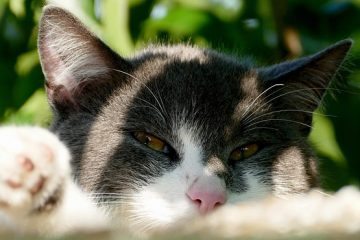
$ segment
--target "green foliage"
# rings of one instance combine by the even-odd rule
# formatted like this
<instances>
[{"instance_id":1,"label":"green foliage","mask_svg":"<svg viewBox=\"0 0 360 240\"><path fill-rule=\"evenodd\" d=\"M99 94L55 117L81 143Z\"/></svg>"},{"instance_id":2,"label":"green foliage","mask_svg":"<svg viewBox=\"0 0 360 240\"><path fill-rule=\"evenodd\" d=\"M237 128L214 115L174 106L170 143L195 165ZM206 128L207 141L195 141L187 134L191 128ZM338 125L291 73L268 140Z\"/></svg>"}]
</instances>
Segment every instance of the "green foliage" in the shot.
<instances>
[{"instance_id":1,"label":"green foliage","mask_svg":"<svg viewBox=\"0 0 360 240\"><path fill-rule=\"evenodd\" d=\"M124 55L131 55L135 50L150 42L188 42L203 46L209 46L225 51L254 57L258 63L268 64L305 54L312 53L338 40L349 37L360 41L360 30L358 26L360 19L360 0L349 1L323 0L319 1L285 0L266 1L262 0L129 0L105 0L101 1L89 0L74 0L70 1L52 0L63 5L71 5L70 9L77 15L98 35L114 49ZM37 27L43 1L35 0L0 0L0 123L28 123L46 126L50 121L50 113L42 87L44 82L37 54L36 43ZM324 176L324 187L335 190L346 184L360 182L360 153L357 140L360 135L360 70L360 59L354 57L360 53L360 44L355 44L348 66L351 72L344 71L348 78L349 87L335 92L336 98L326 96L324 109L314 117L314 129L310 138L322 160L320 166Z\"/></svg>"}]
</instances>

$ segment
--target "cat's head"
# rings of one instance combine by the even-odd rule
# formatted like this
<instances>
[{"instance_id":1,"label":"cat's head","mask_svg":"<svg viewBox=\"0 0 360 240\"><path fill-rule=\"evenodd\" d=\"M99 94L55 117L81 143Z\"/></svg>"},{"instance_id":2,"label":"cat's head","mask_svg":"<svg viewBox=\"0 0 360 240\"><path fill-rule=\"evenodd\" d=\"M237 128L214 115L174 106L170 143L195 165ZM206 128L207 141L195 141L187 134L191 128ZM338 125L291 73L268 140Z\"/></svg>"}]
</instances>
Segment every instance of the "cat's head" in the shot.
<instances>
[{"instance_id":1,"label":"cat's head","mask_svg":"<svg viewBox=\"0 0 360 240\"><path fill-rule=\"evenodd\" d=\"M338 70L352 44L351 40L344 40L314 55L264 68L257 68L244 61L213 51L185 45L169 46L152 46L131 58L120 57L90 32L73 16L59 8L49 7L44 10L40 26L39 45L42 66L46 79L46 89L54 114L53 129L67 145L72 152L74 173L78 182L85 190L90 191L113 213L120 214L133 228L143 230L167 226L195 215L206 213L223 204L261 198L271 193L282 195L304 192L317 184L316 160L306 141L312 122L312 113L318 106L329 83Z\"/></svg>"}]
</instances>

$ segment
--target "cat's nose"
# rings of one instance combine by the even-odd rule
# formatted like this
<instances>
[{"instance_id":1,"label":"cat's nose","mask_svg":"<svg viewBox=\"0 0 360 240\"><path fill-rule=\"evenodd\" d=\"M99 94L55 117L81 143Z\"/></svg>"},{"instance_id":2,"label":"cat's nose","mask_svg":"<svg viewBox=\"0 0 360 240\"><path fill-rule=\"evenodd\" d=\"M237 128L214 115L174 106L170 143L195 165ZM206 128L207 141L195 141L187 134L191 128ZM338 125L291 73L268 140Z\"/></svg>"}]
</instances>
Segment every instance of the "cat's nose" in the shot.
<instances>
[{"instance_id":1,"label":"cat's nose","mask_svg":"<svg viewBox=\"0 0 360 240\"><path fill-rule=\"evenodd\" d=\"M203 176L196 179L193 183L188 190L186 194L198 207L201 214L206 214L210 212L216 208L216 207L221 205L225 203L227 199L226 189L222 180L216 176Z\"/></svg>"}]
</instances>

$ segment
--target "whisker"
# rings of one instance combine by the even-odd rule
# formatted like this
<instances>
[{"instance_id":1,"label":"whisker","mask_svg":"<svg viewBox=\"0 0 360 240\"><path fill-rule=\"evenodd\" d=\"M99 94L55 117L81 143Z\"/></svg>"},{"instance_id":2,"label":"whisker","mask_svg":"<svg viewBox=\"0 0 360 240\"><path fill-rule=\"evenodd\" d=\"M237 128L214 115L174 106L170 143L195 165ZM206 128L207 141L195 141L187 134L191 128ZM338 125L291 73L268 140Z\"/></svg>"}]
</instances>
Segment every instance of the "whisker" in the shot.
<instances>
[{"instance_id":1,"label":"whisker","mask_svg":"<svg viewBox=\"0 0 360 240\"><path fill-rule=\"evenodd\" d=\"M246 117L243 119L243 123L244 122L246 123L248 120L249 119L256 113L256 110L260 109L265 106L268 102L267 100L266 102L257 107L254 111L247 116L245 115L247 114L244 114L242 115ZM277 94L280 91L286 87L282 87L278 89L268 95L265 99ZM249 107L247 112L248 113L250 109Z\"/></svg>"},{"instance_id":2,"label":"whisker","mask_svg":"<svg viewBox=\"0 0 360 240\"><path fill-rule=\"evenodd\" d=\"M280 130L276 128L266 127L253 127L255 128L246 129L243 133L249 132L254 130L261 129L265 129L269 130L280 131Z\"/></svg>"},{"instance_id":3,"label":"whisker","mask_svg":"<svg viewBox=\"0 0 360 240\"><path fill-rule=\"evenodd\" d=\"M281 94L274 97L269 100L268 100L256 108L255 110L263 108L266 105L281 97L298 92L306 91L317 90L322 90L327 88L304 88L302 89L298 89ZM245 117L243 121L246 123L248 119L256 113L256 111L253 111L253 112L246 117ZM306 98L304 98L304 101L309 101L307 102L313 103L312 101L310 102L310 99ZM273 93L268 96L268 97L272 95L273 95ZM317 98L315 101L319 101ZM298 98L301 96L297 96ZM277 90L278 91L282 89ZM248 107L247 110L249 109ZM244 117L244 114L243 115Z\"/></svg>"},{"instance_id":4,"label":"whisker","mask_svg":"<svg viewBox=\"0 0 360 240\"><path fill-rule=\"evenodd\" d=\"M326 196L327 197L332 197L334 196L323 191L316 189L311 190L321 194L322 195Z\"/></svg>"},{"instance_id":5,"label":"whisker","mask_svg":"<svg viewBox=\"0 0 360 240\"><path fill-rule=\"evenodd\" d=\"M94 195L98 195L96 194L103 195L123 195L121 193L117 193L107 192L91 192L88 194Z\"/></svg>"},{"instance_id":6,"label":"whisker","mask_svg":"<svg viewBox=\"0 0 360 240\"><path fill-rule=\"evenodd\" d=\"M166 120L161 111L153 104L141 98L137 97L134 98L141 100L139 101L142 101L150 105L148 106L140 106L143 107L147 107L156 111L160 116L163 120L165 123L166 121ZM134 107L130 108L133 109L134 109Z\"/></svg>"},{"instance_id":7,"label":"whisker","mask_svg":"<svg viewBox=\"0 0 360 240\"><path fill-rule=\"evenodd\" d=\"M312 129L312 126L301 122L287 119L268 119L264 120L258 121L254 123L248 125L247 127L253 126L258 124L261 123L269 121L281 121L295 123L308 127L311 129Z\"/></svg>"},{"instance_id":8,"label":"whisker","mask_svg":"<svg viewBox=\"0 0 360 240\"><path fill-rule=\"evenodd\" d=\"M116 201L113 201L109 202L96 202L105 206L117 205L124 204L124 202L122 201L118 201L114 202Z\"/></svg>"},{"instance_id":9,"label":"whisker","mask_svg":"<svg viewBox=\"0 0 360 240\"><path fill-rule=\"evenodd\" d=\"M159 111L164 119L166 119L166 117L164 116L166 112L164 108L161 104L159 100L151 89L138 78L131 74L121 70L117 69L109 69L123 74L124 74L136 80L145 87L154 98L158 105L159 105L160 109Z\"/></svg>"},{"instance_id":10,"label":"whisker","mask_svg":"<svg viewBox=\"0 0 360 240\"><path fill-rule=\"evenodd\" d=\"M252 102L246 109L242 115L242 117L244 117L250 109L260 97L270 90L275 87L282 86L284 86L284 84L275 84L271 86L266 89L255 98Z\"/></svg>"},{"instance_id":11,"label":"whisker","mask_svg":"<svg viewBox=\"0 0 360 240\"><path fill-rule=\"evenodd\" d=\"M166 110L164 102L162 96L161 98L161 94L158 87L157 81L155 81L155 86L158 94L157 94L161 103L161 104L163 108L164 114L168 116L169 118L169 115L167 111Z\"/></svg>"},{"instance_id":12,"label":"whisker","mask_svg":"<svg viewBox=\"0 0 360 240\"><path fill-rule=\"evenodd\" d=\"M276 113L289 112L298 112L311 114L316 115L328 117L336 117L338 116L325 114L309 111L303 110L289 109L291 110L281 110L273 111L268 113L262 114L256 117L251 119L251 120L246 122L246 124L249 124L253 122L257 119L261 118L265 116L271 115Z\"/></svg>"}]
</instances>

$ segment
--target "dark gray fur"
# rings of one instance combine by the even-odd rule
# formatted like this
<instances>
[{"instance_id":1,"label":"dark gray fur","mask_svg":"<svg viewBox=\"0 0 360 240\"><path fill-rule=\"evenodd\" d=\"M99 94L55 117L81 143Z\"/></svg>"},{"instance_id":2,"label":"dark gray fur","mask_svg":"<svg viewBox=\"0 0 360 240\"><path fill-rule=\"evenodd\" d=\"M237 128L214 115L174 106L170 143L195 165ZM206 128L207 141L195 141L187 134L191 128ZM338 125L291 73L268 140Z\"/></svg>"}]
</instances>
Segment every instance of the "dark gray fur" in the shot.
<instances>
[{"instance_id":1,"label":"dark gray fur","mask_svg":"<svg viewBox=\"0 0 360 240\"><path fill-rule=\"evenodd\" d=\"M195 130L200 136L205 152L204 162L211 161L214 167L221 165L226 168L217 174L225 179L229 191L238 192L245 191L247 187L243 180L243 171L255 168L265 184L269 185L277 194L300 193L318 185L315 155L306 141L312 120L312 113L319 104L326 88L342 63L352 43L351 40L344 40L317 54L266 68L257 68L248 63L212 50L198 48L186 45L166 46L152 46L132 58L121 58L95 37L76 19L64 10L48 6L44 11L40 28L39 46L42 65L47 81L47 91L54 114L52 129L70 149L73 157L72 162L75 176L80 185L88 191L122 193L147 184L174 168L182 161L182 151L176 131L184 124ZM94 54L103 61L104 71L99 74L72 73L75 88L55 83L56 74L53 72L59 67L77 63L75 58L67 58L65 48L69 46L55 46L50 54L49 46L56 37L67 39L76 38L82 46L71 50L79 54ZM151 133L165 140L176 152L168 156L151 150L134 139L131 133L139 130ZM241 145L254 142L261 143L262 148L258 153L242 162L232 163L228 161L230 152Z\"/></svg>"}]
</instances>

